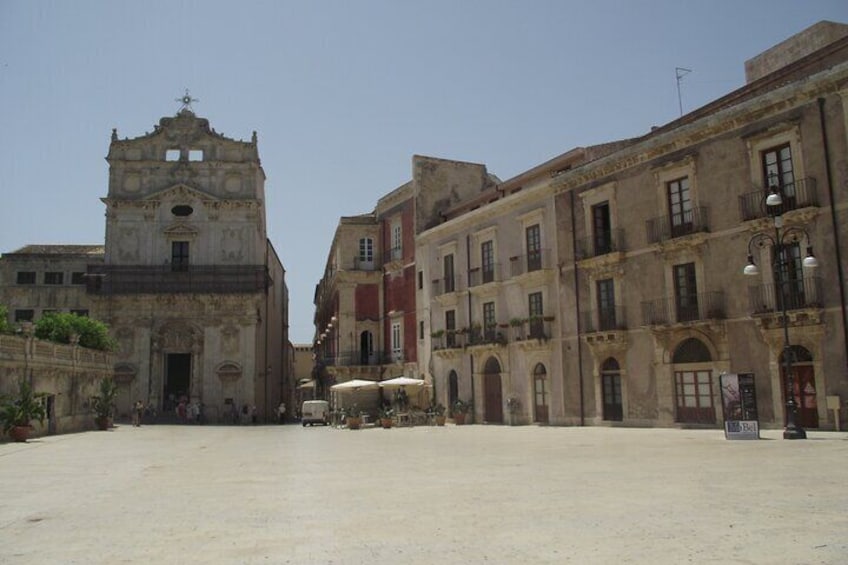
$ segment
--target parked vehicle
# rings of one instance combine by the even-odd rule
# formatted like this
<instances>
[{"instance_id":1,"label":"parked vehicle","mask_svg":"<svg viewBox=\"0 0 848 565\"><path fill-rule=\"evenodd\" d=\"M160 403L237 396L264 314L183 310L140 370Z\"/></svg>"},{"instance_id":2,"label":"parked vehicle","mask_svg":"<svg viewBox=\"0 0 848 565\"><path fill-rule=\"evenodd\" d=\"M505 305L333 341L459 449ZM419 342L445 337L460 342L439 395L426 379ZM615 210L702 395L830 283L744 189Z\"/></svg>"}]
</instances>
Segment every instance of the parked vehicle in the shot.
<instances>
[{"instance_id":1,"label":"parked vehicle","mask_svg":"<svg viewBox=\"0 0 848 565\"><path fill-rule=\"evenodd\" d=\"M322 400L308 400L303 402L301 410L301 420L304 427L308 424L311 425L317 424L328 425L330 412L328 401Z\"/></svg>"}]
</instances>

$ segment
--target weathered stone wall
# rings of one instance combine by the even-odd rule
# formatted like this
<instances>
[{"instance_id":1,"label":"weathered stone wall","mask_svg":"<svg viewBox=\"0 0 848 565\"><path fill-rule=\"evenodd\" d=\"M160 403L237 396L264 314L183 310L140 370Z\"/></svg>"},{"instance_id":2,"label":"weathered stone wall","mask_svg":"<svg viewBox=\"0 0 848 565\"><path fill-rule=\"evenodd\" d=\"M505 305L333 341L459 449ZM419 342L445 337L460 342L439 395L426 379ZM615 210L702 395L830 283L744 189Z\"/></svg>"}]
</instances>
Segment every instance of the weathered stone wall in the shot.
<instances>
[{"instance_id":1,"label":"weathered stone wall","mask_svg":"<svg viewBox=\"0 0 848 565\"><path fill-rule=\"evenodd\" d=\"M52 434L78 432L95 428L94 415L90 407L90 398L98 393L101 379L113 376L114 357L111 353L92 350L73 345L58 344L26 336L0 335L0 393L10 395L16 394L19 378L29 379L35 391L49 394L46 400L50 416L41 426L35 421L33 435L38 436Z\"/></svg>"}]
</instances>

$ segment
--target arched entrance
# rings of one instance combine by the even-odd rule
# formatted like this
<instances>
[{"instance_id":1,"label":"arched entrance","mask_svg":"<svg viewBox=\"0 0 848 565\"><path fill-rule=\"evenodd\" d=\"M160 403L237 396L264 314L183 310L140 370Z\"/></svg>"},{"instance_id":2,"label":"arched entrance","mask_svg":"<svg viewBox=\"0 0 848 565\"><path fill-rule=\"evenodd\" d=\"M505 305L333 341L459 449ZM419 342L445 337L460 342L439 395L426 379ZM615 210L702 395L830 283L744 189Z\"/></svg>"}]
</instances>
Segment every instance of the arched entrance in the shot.
<instances>
[{"instance_id":1,"label":"arched entrance","mask_svg":"<svg viewBox=\"0 0 848 565\"><path fill-rule=\"evenodd\" d=\"M622 421L623 417L622 392L621 383L620 367L616 359L612 358L608 358L603 364L601 368L601 384L603 403L603 419L609 421Z\"/></svg>"},{"instance_id":2,"label":"arched entrance","mask_svg":"<svg viewBox=\"0 0 848 565\"><path fill-rule=\"evenodd\" d=\"M535 367L533 372L534 388L534 402L535 406L534 413L534 422L545 424L549 423L548 389L547 372L545 367L542 363L538 363Z\"/></svg>"},{"instance_id":3,"label":"arched entrance","mask_svg":"<svg viewBox=\"0 0 848 565\"><path fill-rule=\"evenodd\" d=\"M487 361L484 367L484 381L483 385L484 397L484 411L483 418L486 423L504 423L501 378L501 366L496 358L490 357Z\"/></svg>"},{"instance_id":4,"label":"arched entrance","mask_svg":"<svg viewBox=\"0 0 848 565\"><path fill-rule=\"evenodd\" d=\"M797 407L796 421L802 428L818 428L818 416L815 379L812 355L806 348L798 345L790 346L792 367L793 385L793 394ZM788 386L785 369L785 358L786 350L781 353L779 360L781 369L782 395L785 405ZM784 424L787 416L784 410Z\"/></svg>"},{"instance_id":5,"label":"arched entrance","mask_svg":"<svg viewBox=\"0 0 848 565\"><path fill-rule=\"evenodd\" d=\"M711 358L709 350L704 343L695 338L688 338L681 343L674 352L672 359L674 367L676 406L676 421L683 423L714 424L716 419L713 390Z\"/></svg>"},{"instance_id":6,"label":"arched entrance","mask_svg":"<svg viewBox=\"0 0 848 565\"><path fill-rule=\"evenodd\" d=\"M448 404L449 410L453 410L452 409L459 397L458 390L458 377L456 371L451 370L448 376Z\"/></svg>"}]
</instances>

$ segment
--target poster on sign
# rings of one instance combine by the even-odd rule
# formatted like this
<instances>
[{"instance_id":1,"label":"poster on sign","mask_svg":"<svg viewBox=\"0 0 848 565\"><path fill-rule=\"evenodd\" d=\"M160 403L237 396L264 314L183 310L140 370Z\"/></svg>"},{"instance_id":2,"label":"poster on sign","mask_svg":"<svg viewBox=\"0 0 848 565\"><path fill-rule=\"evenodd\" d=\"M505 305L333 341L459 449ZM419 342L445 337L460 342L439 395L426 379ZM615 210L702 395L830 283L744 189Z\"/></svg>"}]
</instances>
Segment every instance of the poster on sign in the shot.
<instances>
[{"instance_id":1,"label":"poster on sign","mask_svg":"<svg viewBox=\"0 0 848 565\"><path fill-rule=\"evenodd\" d=\"M725 425L725 439L759 439L759 428L754 377L753 373L724 373L719 376Z\"/></svg>"}]
</instances>

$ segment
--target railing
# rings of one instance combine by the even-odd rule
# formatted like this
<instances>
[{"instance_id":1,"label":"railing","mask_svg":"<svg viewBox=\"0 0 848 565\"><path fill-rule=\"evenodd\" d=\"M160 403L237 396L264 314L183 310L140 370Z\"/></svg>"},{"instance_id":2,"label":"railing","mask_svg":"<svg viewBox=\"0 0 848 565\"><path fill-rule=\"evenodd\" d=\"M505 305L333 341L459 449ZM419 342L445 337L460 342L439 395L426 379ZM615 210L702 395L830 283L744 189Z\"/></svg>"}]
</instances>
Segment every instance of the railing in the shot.
<instances>
[{"instance_id":1,"label":"railing","mask_svg":"<svg viewBox=\"0 0 848 565\"><path fill-rule=\"evenodd\" d=\"M263 265L228 266L203 266L193 265L183 271L172 271L169 266L145 266L103 266L89 267L87 274L87 293L104 295L127 294L198 293L244 293L261 292L267 289L272 282Z\"/></svg>"},{"instance_id":2,"label":"railing","mask_svg":"<svg viewBox=\"0 0 848 565\"><path fill-rule=\"evenodd\" d=\"M791 210L809 207L818 207L817 184L814 178L808 177L783 186L780 193L783 203L772 210L767 210L764 201L769 193L768 189L747 193L739 196L740 214L743 222L766 217L771 214L779 215Z\"/></svg>"},{"instance_id":3,"label":"railing","mask_svg":"<svg viewBox=\"0 0 848 565\"><path fill-rule=\"evenodd\" d=\"M389 249L384 252L384 263L401 260L403 258L402 247L395 247Z\"/></svg>"},{"instance_id":4,"label":"railing","mask_svg":"<svg viewBox=\"0 0 848 565\"><path fill-rule=\"evenodd\" d=\"M552 268L551 253L549 249L543 249L523 255L510 257L510 275L514 277L522 275L530 272Z\"/></svg>"},{"instance_id":5,"label":"railing","mask_svg":"<svg viewBox=\"0 0 848 565\"><path fill-rule=\"evenodd\" d=\"M783 288L786 301L786 310L792 310L811 308L821 308L823 301L821 277L805 277L801 279L792 279L786 282ZM782 310L781 295L779 284L770 283L749 287L749 299L752 313L757 314L776 312Z\"/></svg>"},{"instance_id":6,"label":"railing","mask_svg":"<svg viewBox=\"0 0 848 565\"><path fill-rule=\"evenodd\" d=\"M708 208L703 206L695 207L682 215L679 220L673 223L670 215L662 216L647 220L646 224L648 243L656 243L661 242L695 233L708 231Z\"/></svg>"},{"instance_id":7,"label":"railing","mask_svg":"<svg viewBox=\"0 0 848 565\"><path fill-rule=\"evenodd\" d=\"M462 280L461 276L457 275L451 278L445 278L437 279L432 281L432 287L433 295L437 296L462 290Z\"/></svg>"},{"instance_id":8,"label":"railing","mask_svg":"<svg viewBox=\"0 0 848 565\"><path fill-rule=\"evenodd\" d=\"M335 356L327 356L322 359L326 366L377 366L385 356L383 352L376 351L369 353L356 350L342 352Z\"/></svg>"},{"instance_id":9,"label":"railing","mask_svg":"<svg viewBox=\"0 0 848 565\"><path fill-rule=\"evenodd\" d=\"M588 333L602 331L623 330L627 329L625 314L625 310L623 306L616 306L607 310L594 310L582 312L582 330Z\"/></svg>"},{"instance_id":10,"label":"railing","mask_svg":"<svg viewBox=\"0 0 848 565\"><path fill-rule=\"evenodd\" d=\"M353 262L354 267L353 270L362 271L373 271L377 270L377 266L374 260L364 260L357 256L355 256Z\"/></svg>"},{"instance_id":11,"label":"railing","mask_svg":"<svg viewBox=\"0 0 848 565\"><path fill-rule=\"evenodd\" d=\"M689 296L684 300L679 300L674 297L667 297L642 303L642 309L643 325L660 325L711 320L712 319L725 319L726 312L724 292L718 291L712 291Z\"/></svg>"},{"instance_id":12,"label":"railing","mask_svg":"<svg viewBox=\"0 0 848 565\"><path fill-rule=\"evenodd\" d=\"M581 260L604 255L614 252L625 251L624 236L624 229L615 229L610 232L609 237L597 237L597 236L582 238L577 241L577 259Z\"/></svg>"},{"instance_id":13,"label":"railing","mask_svg":"<svg viewBox=\"0 0 848 565\"><path fill-rule=\"evenodd\" d=\"M468 271L468 286L473 287L492 282L501 282L500 268L500 264L496 263L491 266L491 269L475 268Z\"/></svg>"}]
</instances>

